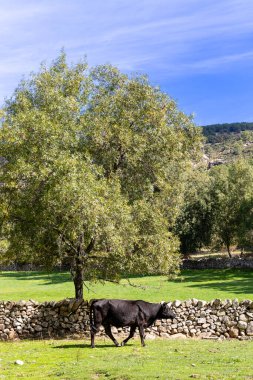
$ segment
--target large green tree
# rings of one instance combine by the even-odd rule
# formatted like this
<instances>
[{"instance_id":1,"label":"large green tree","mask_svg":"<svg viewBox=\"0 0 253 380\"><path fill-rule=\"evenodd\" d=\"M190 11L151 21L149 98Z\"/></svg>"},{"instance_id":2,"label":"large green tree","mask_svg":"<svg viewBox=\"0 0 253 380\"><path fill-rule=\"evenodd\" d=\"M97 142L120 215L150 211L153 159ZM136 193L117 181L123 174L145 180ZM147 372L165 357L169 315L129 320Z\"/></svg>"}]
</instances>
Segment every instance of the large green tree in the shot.
<instances>
[{"instance_id":1,"label":"large green tree","mask_svg":"<svg viewBox=\"0 0 253 380\"><path fill-rule=\"evenodd\" d=\"M253 166L248 162L244 160L239 160L229 164L215 167L210 171L211 181L211 193L213 220L213 225L214 237L218 244L224 245L227 249L228 254L231 258L231 247L233 244L242 246L246 244L247 238L252 230L253 226L253 190L252 186L253 180Z\"/></svg>"},{"instance_id":2,"label":"large green tree","mask_svg":"<svg viewBox=\"0 0 253 380\"><path fill-rule=\"evenodd\" d=\"M49 67L43 65L38 73L21 82L11 98L5 104L0 135L0 155L5 161L0 165L1 175L1 195L4 199L4 208L1 212L2 224L8 232L9 245L5 255L9 258L21 259L25 258L51 266L65 258L70 264L77 298L83 298L83 282L87 279L117 279L123 273L130 272L153 273L168 273L175 270L179 264L178 241L171 231L179 208L184 184L185 173L199 157L201 138L200 132L186 115L179 111L174 101L157 88L152 87L145 76L129 77L110 65L99 66L89 70L86 61L71 66L67 64L64 52Z\"/></svg>"}]
</instances>

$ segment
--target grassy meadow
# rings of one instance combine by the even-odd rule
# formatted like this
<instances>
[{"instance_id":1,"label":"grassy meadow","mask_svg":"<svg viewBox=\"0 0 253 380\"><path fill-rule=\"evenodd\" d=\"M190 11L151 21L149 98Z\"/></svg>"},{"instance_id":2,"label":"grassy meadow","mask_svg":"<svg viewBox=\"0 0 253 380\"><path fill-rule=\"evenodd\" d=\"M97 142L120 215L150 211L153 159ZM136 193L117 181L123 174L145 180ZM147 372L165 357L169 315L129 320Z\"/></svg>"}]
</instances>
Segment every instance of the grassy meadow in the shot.
<instances>
[{"instance_id":1,"label":"grassy meadow","mask_svg":"<svg viewBox=\"0 0 253 380\"><path fill-rule=\"evenodd\" d=\"M253 379L253 367L252 363L253 347L252 342L228 341L218 342L214 341L184 340L163 340L147 341L147 347L141 348L139 340L131 340L127 346L118 348L112 345L110 341L100 339L97 343L97 348L91 349L88 341L72 341L63 340L57 341L25 341L10 343L0 343L0 379L14 380L19 378L26 379L60 379L65 380L76 379L103 380L101 379L119 380L142 379L158 379L179 380L194 378L198 379L223 380ZM21 366L14 364L17 359L25 363Z\"/></svg>"},{"instance_id":2,"label":"grassy meadow","mask_svg":"<svg viewBox=\"0 0 253 380\"><path fill-rule=\"evenodd\" d=\"M119 348L114 347L109 339L97 338L95 349L91 349L87 340L55 340L33 341L0 342L0 379L13 380L20 378L25 379L59 379L63 380L78 379L100 380L104 379L117 380L152 379L184 380L189 378L216 380L235 380L240 379L253 380L253 367L252 363L253 347L253 341L216 341L191 339L183 340L148 340L145 348L141 348L139 338L131 340L127 346ZM85 284L85 298L116 298L143 299L149 301L153 301L195 298L209 300L216 298L225 298L253 299L253 271L230 270L221 270L183 271L177 279L169 280L163 276L156 276L138 277L122 280L119 285L108 283ZM33 299L39 301L59 300L68 297L73 297L74 290L69 273L23 272L0 272L0 300L8 300ZM15 364L15 360L21 360L25 363L21 366ZM130 287L128 280L134 285Z\"/></svg>"},{"instance_id":3,"label":"grassy meadow","mask_svg":"<svg viewBox=\"0 0 253 380\"><path fill-rule=\"evenodd\" d=\"M168 300L196 298L206 300L217 298L225 299L229 298L248 299L253 299L253 271L225 269L227 270L188 270L182 271L179 277L174 280L168 280L166 276L151 276L130 278L121 281L120 284L108 283L103 284L99 283L85 283L84 294L84 298L88 299L95 298L112 298L135 299L143 299L147 301L156 302L163 300ZM0 272L0 300L10 300L17 301L22 299L26 300L33 299L39 301L59 300L68 297L74 297L74 288L69 273L22 272ZM135 286L129 286L129 282Z\"/></svg>"}]
</instances>

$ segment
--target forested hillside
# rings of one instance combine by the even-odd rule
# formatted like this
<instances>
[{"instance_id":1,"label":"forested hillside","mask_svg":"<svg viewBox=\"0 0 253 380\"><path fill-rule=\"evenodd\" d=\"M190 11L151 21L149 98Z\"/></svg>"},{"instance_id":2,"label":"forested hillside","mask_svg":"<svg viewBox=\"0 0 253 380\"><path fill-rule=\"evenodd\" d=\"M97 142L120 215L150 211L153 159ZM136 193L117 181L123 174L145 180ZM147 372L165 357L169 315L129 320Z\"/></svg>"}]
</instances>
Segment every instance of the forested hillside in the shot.
<instances>
[{"instance_id":1,"label":"forested hillside","mask_svg":"<svg viewBox=\"0 0 253 380\"><path fill-rule=\"evenodd\" d=\"M208 143L212 143L219 142L224 138L232 134L241 134L241 132L248 131L253 131L253 122L239 122L235 123L230 123L216 124L203 126L203 133L206 137Z\"/></svg>"},{"instance_id":2,"label":"forested hillside","mask_svg":"<svg viewBox=\"0 0 253 380\"><path fill-rule=\"evenodd\" d=\"M206 139L205 150L206 158L209 162L214 163L230 162L238 158L238 157L251 158L253 157L253 122L243 122L239 123L230 123L218 124L203 126L203 133Z\"/></svg>"},{"instance_id":3,"label":"forested hillside","mask_svg":"<svg viewBox=\"0 0 253 380\"><path fill-rule=\"evenodd\" d=\"M179 237L181 254L187 255L204 248L214 252L225 247L231 258L233 249L240 249L241 253L245 251L253 252L253 191L252 187L253 179L253 123L237 123L230 124L211 125L203 127L203 133L206 138L206 142L203 147L204 151L203 158L204 165L199 167L189 178L188 185L184 194L184 203L175 225L175 235Z\"/></svg>"}]
</instances>

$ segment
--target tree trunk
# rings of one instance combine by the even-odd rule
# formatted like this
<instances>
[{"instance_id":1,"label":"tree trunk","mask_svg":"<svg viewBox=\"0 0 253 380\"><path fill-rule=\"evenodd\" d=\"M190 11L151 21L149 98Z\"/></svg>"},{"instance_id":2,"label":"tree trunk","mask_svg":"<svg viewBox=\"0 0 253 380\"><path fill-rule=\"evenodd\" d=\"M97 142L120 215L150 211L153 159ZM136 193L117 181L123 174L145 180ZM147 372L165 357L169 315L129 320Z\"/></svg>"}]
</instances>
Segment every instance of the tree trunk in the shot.
<instances>
[{"instance_id":1,"label":"tree trunk","mask_svg":"<svg viewBox=\"0 0 253 380\"><path fill-rule=\"evenodd\" d=\"M83 299L83 286L84 278L83 271L83 267L80 259L76 258L75 261L74 266L72 269L73 280L75 288L75 298L78 299Z\"/></svg>"},{"instance_id":2,"label":"tree trunk","mask_svg":"<svg viewBox=\"0 0 253 380\"><path fill-rule=\"evenodd\" d=\"M226 244L227 248L227 251L230 258L232 258L231 252L230 249L230 244L228 243Z\"/></svg>"},{"instance_id":3,"label":"tree trunk","mask_svg":"<svg viewBox=\"0 0 253 380\"><path fill-rule=\"evenodd\" d=\"M83 293L84 273L84 265L85 260L84 259L92 250L94 246L95 242L96 241L92 238L85 250L83 248L83 235L81 235L79 240L80 242L77 256L75 256L72 263L71 272L75 288L75 298L78 299L83 299Z\"/></svg>"}]
</instances>

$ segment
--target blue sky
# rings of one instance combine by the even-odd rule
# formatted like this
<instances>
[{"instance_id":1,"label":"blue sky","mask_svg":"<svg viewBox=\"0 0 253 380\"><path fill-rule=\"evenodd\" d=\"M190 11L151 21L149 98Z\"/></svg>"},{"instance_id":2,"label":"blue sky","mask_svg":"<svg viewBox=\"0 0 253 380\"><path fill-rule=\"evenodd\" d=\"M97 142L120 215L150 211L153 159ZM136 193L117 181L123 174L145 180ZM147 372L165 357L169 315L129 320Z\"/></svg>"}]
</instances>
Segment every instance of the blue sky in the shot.
<instances>
[{"instance_id":1,"label":"blue sky","mask_svg":"<svg viewBox=\"0 0 253 380\"><path fill-rule=\"evenodd\" d=\"M159 86L178 102L179 107L188 114L194 113L197 125L238 121L253 121L253 0L110 0L0 0L0 105L9 97L23 76L27 76L32 71L37 71L42 60L49 62L57 56L63 46L70 61L76 62L86 55L90 65L109 63L117 66L125 72L138 72L148 74L152 83Z\"/></svg>"}]
</instances>

